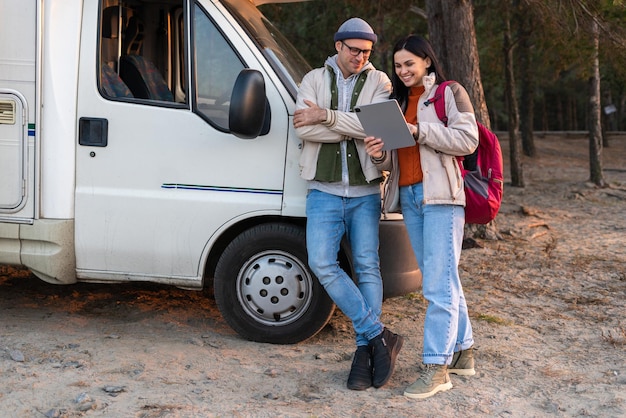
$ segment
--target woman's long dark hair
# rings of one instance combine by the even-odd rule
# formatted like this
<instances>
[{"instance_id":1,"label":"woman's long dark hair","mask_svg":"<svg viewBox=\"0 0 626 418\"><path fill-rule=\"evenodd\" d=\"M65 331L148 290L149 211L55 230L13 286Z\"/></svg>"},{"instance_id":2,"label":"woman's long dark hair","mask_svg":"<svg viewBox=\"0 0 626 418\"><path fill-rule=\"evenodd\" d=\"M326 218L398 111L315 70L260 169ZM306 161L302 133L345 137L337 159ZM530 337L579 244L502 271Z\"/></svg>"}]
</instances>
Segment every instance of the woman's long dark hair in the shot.
<instances>
[{"instance_id":1,"label":"woman's long dark hair","mask_svg":"<svg viewBox=\"0 0 626 418\"><path fill-rule=\"evenodd\" d=\"M429 56L431 64L427 69L428 74L435 72L436 78L436 83L439 84L446 80L445 76L430 42L424 38L418 35L411 34L397 41L394 47L392 57L397 52L401 50L405 50L424 59ZM390 98L396 98L403 108L408 101L409 88L405 86L402 81L395 72L395 62L394 62L392 78L392 83L393 91Z\"/></svg>"}]
</instances>

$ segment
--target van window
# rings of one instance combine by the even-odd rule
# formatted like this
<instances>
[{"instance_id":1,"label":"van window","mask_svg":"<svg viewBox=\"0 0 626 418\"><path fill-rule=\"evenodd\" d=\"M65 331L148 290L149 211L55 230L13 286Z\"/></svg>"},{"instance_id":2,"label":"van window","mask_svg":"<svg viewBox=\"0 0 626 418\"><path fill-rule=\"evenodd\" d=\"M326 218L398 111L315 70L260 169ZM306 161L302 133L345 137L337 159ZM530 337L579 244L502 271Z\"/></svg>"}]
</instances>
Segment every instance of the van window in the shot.
<instances>
[{"instance_id":1,"label":"van window","mask_svg":"<svg viewBox=\"0 0 626 418\"><path fill-rule=\"evenodd\" d=\"M107 98L117 100L129 100L170 105L178 103L187 103L187 98L184 73L185 54L184 39L179 38L183 32L184 17L183 0L173 0L156 2L139 0L120 1L116 0L103 0L101 4L100 23L99 86L101 94Z\"/></svg>"},{"instance_id":2,"label":"van window","mask_svg":"<svg viewBox=\"0 0 626 418\"><path fill-rule=\"evenodd\" d=\"M298 87L304 75L310 71L311 67L292 44L256 8L255 3L262 4L267 3L263 1L237 0L222 0L222 3L239 23L242 28L257 45L260 52L264 55L294 99L296 98Z\"/></svg>"},{"instance_id":3,"label":"van window","mask_svg":"<svg viewBox=\"0 0 626 418\"><path fill-rule=\"evenodd\" d=\"M230 96L237 77L241 70L245 68L241 60L214 24L202 9L196 4L194 12L194 20L193 33L195 57L194 75L195 79L197 111L216 126L228 131L228 118L230 102Z\"/></svg>"}]
</instances>

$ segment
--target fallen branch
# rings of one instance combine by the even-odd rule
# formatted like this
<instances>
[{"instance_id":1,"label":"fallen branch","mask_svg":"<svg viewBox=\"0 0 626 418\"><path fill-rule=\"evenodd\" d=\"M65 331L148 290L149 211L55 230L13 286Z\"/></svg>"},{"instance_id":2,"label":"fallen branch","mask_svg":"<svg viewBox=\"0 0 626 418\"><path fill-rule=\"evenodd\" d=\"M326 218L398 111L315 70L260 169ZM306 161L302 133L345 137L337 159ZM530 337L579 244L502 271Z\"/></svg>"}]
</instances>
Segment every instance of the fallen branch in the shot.
<instances>
[{"instance_id":1,"label":"fallen branch","mask_svg":"<svg viewBox=\"0 0 626 418\"><path fill-rule=\"evenodd\" d=\"M626 200L626 193L622 192L621 193L621 189L616 189L606 190L607 189L603 190L604 194L605 194L609 196L617 198L621 200Z\"/></svg>"},{"instance_id":2,"label":"fallen branch","mask_svg":"<svg viewBox=\"0 0 626 418\"><path fill-rule=\"evenodd\" d=\"M545 231L539 231L533 234L528 238L531 240L547 234L549 232L544 230Z\"/></svg>"},{"instance_id":3,"label":"fallen branch","mask_svg":"<svg viewBox=\"0 0 626 418\"><path fill-rule=\"evenodd\" d=\"M529 228L542 227L546 227L544 228L550 229L549 225L547 223L543 222L537 222L528 225Z\"/></svg>"}]
</instances>

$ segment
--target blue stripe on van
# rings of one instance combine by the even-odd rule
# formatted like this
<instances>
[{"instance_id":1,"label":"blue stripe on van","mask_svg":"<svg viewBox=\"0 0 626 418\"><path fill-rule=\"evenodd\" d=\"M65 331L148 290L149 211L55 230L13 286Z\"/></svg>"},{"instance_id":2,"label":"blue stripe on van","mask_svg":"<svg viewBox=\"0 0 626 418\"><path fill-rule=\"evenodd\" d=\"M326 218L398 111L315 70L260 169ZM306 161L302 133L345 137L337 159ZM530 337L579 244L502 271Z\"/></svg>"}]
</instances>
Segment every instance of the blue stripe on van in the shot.
<instances>
[{"instance_id":1,"label":"blue stripe on van","mask_svg":"<svg viewBox=\"0 0 626 418\"><path fill-rule=\"evenodd\" d=\"M243 188L231 187L212 186L198 185L187 184L167 183L161 184L161 188L168 189L194 190L223 192L242 193L264 194L275 195L282 195L282 190L262 189Z\"/></svg>"},{"instance_id":2,"label":"blue stripe on van","mask_svg":"<svg viewBox=\"0 0 626 418\"><path fill-rule=\"evenodd\" d=\"M35 135L35 124L29 123L28 126L28 136L30 137L34 137Z\"/></svg>"}]
</instances>

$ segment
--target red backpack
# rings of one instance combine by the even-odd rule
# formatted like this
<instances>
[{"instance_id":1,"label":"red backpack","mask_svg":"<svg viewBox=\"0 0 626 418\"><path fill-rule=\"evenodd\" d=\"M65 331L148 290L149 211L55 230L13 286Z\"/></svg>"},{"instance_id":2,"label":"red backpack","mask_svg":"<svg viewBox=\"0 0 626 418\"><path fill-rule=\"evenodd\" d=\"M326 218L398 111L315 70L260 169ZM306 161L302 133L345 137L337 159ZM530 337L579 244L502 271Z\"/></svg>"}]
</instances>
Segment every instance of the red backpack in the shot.
<instances>
[{"instance_id":1,"label":"red backpack","mask_svg":"<svg viewBox=\"0 0 626 418\"><path fill-rule=\"evenodd\" d=\"M479 134L479 145L474 154L464 157L456 157L462 172L466 197L465 222L469 224L486 224L495 219L501 205L503 194L503 159L500 144L496 135L482 124L477 122ZM445 87L455 81L446 81L439 85L434 96L427 103L435 103L435 109L438 117L447 126L448 120L445 109Z\"/></svg>"}]
</instances>

